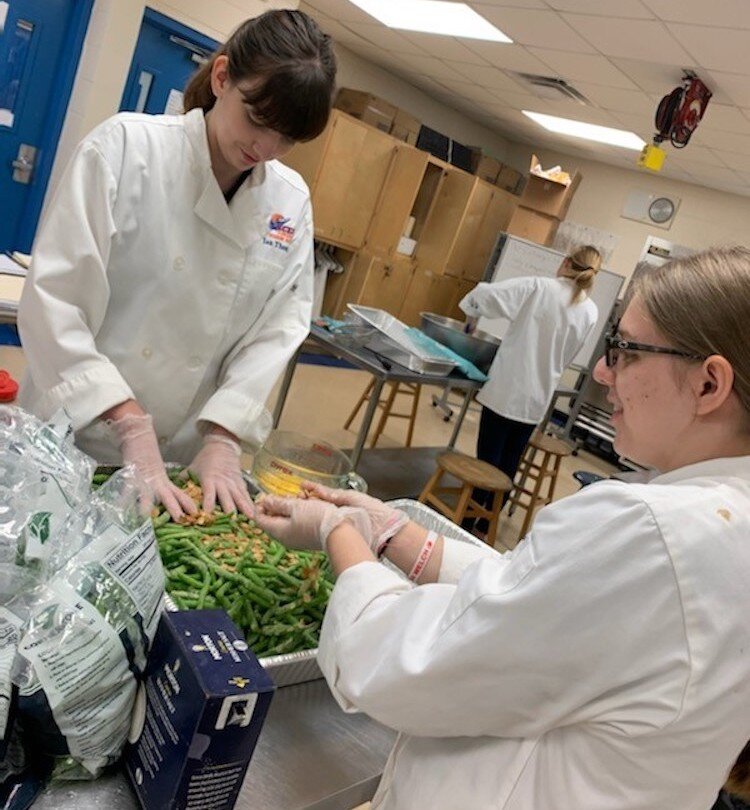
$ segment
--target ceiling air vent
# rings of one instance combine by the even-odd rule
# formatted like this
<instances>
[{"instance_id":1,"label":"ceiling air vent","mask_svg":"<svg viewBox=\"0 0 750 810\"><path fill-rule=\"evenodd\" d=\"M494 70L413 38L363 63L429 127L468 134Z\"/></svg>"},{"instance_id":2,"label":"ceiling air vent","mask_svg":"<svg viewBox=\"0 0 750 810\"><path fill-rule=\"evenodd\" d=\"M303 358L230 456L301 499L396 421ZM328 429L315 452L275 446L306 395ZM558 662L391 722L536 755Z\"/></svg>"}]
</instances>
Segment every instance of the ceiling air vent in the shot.
<instances>
[{"instance_id":1,"label":"ceiling air vent","mask_svg":"<svg viewBox=\"0 0 750 810\"><path fill-rule=\"evenodd\" d=\"M530 86L535 95L550 100L572 100L586 106L590 103L586 97L571 85L561 78L540 75L520 72L514 72L513 75L523 83Z\"/></svg>"}]
</instances>

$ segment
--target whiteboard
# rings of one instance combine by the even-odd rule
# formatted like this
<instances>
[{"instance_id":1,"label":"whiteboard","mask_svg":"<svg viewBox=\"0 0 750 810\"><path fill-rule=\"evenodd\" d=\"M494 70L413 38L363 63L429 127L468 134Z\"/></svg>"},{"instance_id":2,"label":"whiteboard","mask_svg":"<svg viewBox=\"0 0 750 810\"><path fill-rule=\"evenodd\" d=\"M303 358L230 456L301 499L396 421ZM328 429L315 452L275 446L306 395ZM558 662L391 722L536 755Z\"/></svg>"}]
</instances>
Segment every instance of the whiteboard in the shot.
<instances>
[{"instance_id":1,"label":"whiteboard","mask_svg":"<svg viewBox=\"0 0 750 810\"><path fill-rule=\"evenodd\" d=\"M537 276L554 277L565 257L563 253L511 235L503 235L501 239L503 243L491 277L491 281L501 281L524 276ZM595 356L601 338L625 280L624 276L602 269L597 275L593 287L588 293L598 308L598 319L583 345L574 359L572 365L587 368L599 358ZM489 319L483 317L479 319L478 328L499 338L503 337L510 323L506 318Z\"/></svg>"}]
</instances>

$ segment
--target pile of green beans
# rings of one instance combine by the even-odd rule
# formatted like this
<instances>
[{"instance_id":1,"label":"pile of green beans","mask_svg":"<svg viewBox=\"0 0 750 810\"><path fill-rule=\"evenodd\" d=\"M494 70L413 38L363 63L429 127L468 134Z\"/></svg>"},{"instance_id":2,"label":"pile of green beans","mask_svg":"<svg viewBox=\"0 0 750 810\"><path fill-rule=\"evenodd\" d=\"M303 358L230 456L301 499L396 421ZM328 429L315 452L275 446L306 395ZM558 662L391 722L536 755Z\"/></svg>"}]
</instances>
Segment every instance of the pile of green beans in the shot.
<instances>
[{"instance_id":1,"label":"pile of green beans","mask_svg":"<svg viewBox=\"0 0 750 810\"><path fill-rule=\"evenodd\" d=\"M317 647L322 619L333 585L333 578L327 556L322 552L290 550L264 532L244 515L224 512L217 508L212 514L202 512L179 523L172 521L169 514L163 510L151 516L166 577L166 591L180 610L211 608L223 608L243 632L249 645L258 657L301 651ZM175 483L185 488L198 501L202 493L196 481L184 481L175 474L170 474Z\"/></svg>"}]
</instances>

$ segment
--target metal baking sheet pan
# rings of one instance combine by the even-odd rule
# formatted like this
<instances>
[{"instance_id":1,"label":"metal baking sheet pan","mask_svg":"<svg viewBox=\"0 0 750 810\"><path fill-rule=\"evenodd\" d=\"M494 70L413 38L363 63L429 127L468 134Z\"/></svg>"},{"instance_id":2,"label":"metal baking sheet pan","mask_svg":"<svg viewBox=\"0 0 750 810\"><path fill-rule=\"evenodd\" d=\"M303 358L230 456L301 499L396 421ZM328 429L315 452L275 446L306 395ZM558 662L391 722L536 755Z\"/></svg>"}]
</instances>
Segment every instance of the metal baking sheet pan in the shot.
<instances>
[{"instance_id":1,"label":"metal baking sheet pan","mask_svg":"<svg viewBox=\"0 0 750 810\"><path fill-rule=\"evenodd\" d=\"M313 681L323 677L316 660L318 648L300 652L259 658L260 663L269 673L278 687ZM481 547L488 547L483 542L428 506L412 499L397 499L387 502L392 506L405 512L409 517L420 525L439 534ZM167 610L176 611L176 605L166 593L163 601Z\"/></svg>"},{"instance_id":2,"label":"metal baking sheet pan","mask_svg":"<svg viewBox=\"0 0 750 810\"><path fill-rule=\"evenodd\" d=\"M400 364L417 373L438 376L447 376L458 365L455 361L435 355L430 355L411 338L406 325L389 313L383 310L349 303L347 306L356 317L376 330L372 336L364 342L366 347Z\"/></svg>"}]
</instances>

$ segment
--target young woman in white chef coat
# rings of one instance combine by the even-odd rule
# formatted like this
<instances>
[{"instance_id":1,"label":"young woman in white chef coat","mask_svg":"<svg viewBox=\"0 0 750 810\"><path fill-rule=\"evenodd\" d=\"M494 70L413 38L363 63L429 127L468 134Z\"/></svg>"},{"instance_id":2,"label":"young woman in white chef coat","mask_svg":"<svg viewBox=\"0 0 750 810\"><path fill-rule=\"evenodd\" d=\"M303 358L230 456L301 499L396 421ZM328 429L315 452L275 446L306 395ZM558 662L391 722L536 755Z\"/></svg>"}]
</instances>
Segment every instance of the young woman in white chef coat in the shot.
<instances>
[{"instance_id":1,"label":"young woman in white chef coat","mask_svg":"<svg viewBox=\"0 0 750 810\"><path fill-rule=\"evenodd\" d=\"M428 534L389 506L359 493L318 492L332 501L267 499L260 523L288 543L325 544L338 577L324 622L318 659L337 701L348 711L360 710L401 732L372 805L379 810L410 810L414 808L491 810L707 810L750 733L750 349L750 250L738 248L702 253L654 270L631 285L627 308L594 372L613 406L616 450L662 472L646 485L605 480L541 509L527 538L508 554ZM376 561L381 555L412 576L413 583Z\"/></svg>"},{"instance_id":2,"label":"young woman in white chef coat","mask_svg":"<svg viewBox=\"0 0 750 810\"><path fill-rule=\"evenodd\" d=\"M211 510L217 498L225 510L253 511L240 472L240 442L260 443L271 424L263 404L282 369L309 330L313 280L313 229L308 188L300 176L277 161L298 141L309 140L322 132L329 116L336 69L331 40L306 13L274 10L243 23L185 89L185 116L116 115L98 127L78 146L37 237L18 316L29 369L20 403L45 419L62 406L72 419L78 445L102 463L132 463L175 518L196 508L188 496L169 482L163 461L189 463L203 484L204 507Z\"/></svg>"},{"instance_id":3,"label":"young woman in white chef coat","mask_svg":"<svg viewBox=\"0 0 750 810\"><path fill-rule=\"evenodd\" d=\"M597 320L597 308L588 295L601 264L601 256L594 246L584 246L575 251L563 261L555 277L521 277L495 283L480 283L462 299L459 306L468 316L469 332L475 327L478 317L507 318L510 324L488 374L488 380L476 396L482 407L477 443L477 457L500 469L512 480L526 445L534 429L545 414L564 369L572 362ZM473 498L482 505L489 507L494 494L485 490L475 490ZM479 535L487 533L488 521L481 519L471 523Z\"/></svg>"}]
</instances>

